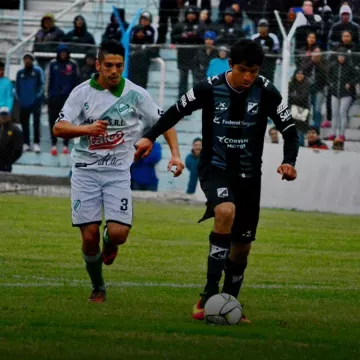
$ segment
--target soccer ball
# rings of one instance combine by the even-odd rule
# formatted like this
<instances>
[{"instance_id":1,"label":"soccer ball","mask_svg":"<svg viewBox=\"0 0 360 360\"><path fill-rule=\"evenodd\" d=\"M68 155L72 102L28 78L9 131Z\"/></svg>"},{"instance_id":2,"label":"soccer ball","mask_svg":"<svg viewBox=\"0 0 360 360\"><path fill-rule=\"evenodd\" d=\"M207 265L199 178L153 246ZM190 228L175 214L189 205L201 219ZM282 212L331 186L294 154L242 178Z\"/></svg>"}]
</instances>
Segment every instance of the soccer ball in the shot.
<instances>
[{"instance_id":1,"label":"soccer ball","mask_svg":"<svg viewBox=\"0 0 360 360\"><path fill-rule=\"evenodd\" d=\"M222 325L234 325L238 324L241 318L242 314L242 309L241 305L236 298L230 295L225 293L213 295L206 303L204 308L205 314L205 318L207 323Z\"/></svg>"}]
</instances>

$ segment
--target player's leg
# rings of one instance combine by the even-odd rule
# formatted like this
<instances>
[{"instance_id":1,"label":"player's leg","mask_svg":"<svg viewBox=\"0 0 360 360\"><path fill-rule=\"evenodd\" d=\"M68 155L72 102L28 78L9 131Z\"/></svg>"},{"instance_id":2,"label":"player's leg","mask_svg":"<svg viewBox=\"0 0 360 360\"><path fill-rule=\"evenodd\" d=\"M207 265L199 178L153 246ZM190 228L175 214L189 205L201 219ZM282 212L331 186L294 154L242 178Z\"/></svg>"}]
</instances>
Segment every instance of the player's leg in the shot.
<instances>
[{"instance_id":1,"label":"player's leg","mask_svg":"<svg viewBox=\"0 0 360 360\"><path fill-rule=\"evenodd\" d=\"M132 200L129 175L118 171L104 171L102 175L103 201L104 210L106 222L107 225L104 231L103 244L103 250L102 255L104 264L108 265L112 264L116 257L118 250L118 246L123 245L126 241L132 225Z\"/></svg>"},{"instance_id":2,"label":"player's leg","mask_svg":"<svg viewBox=\"0 0 360 360\"><path fill-rule=\"evenodd\" d=\"M193 310L193 318L199 320L204 319L204 307L207 300L212 296L219 292L219 284L231 244L231 231L235 214L234 195L228 184L228 180L226 172L220 169L212 168L205 172L205 176L201 176L201 186L207 198L207 209L202 221L213 216L214 216L214 226L212 231L209 236L210 247L207 262L207 281L203 292L200 299L195 306Z\"/></svg>"},{"instance_id":3,"label":"player's leg","mask_svg":"<svg viewBox=\"0 0 360 360\"><path fill-rule=\"evenodd\" d=\"M99 242L99 226L101 223L101 217L102 197L101 188L98 179L98 175L96 170L72 168L71 187L72 211L72 220L73 226L79 227L81 231L82 241L82 248L83 258L85 262L87 271L91 280L92 286L92 293L89 299L90 302L101 302L105 300L106 293L104 280L102 276L102 260Z\"/></svg>"},{"instance_id":4,"label":"player's leg","mask_svg":"<svg viewBox=\"0 0 360 360\"><path fill-rule=\"evenodd\" d=\"M244 280L244 275L248 262L248 258L251 248L251 244L255 239L259 216L260 208L261 178L244 180L239 184L235 197L236 208L235 217L232 229L232 242L229 255L226 260L225 269L225 275L224 284L222 292L227 293L237 298ZM242 321L248 321L244 316Z\"/></svg>"}]
</instances>

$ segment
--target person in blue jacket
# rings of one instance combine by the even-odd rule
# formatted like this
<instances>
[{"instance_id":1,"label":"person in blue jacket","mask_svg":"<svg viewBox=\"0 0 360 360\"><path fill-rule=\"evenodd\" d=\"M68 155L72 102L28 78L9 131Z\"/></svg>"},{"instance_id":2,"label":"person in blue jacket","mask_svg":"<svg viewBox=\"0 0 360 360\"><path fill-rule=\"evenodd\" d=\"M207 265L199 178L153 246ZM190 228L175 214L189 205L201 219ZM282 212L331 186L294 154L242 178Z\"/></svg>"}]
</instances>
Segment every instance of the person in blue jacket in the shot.
<instances>
[{"instance_id":1,"label":"person in blue jacket","mask_svg":"<svg viewBox=\"0 0 360 360\"><path fill-rule=\"evenodd\" d=\"M223 73L229 70L230 70L229 61L228 63L229 53L229 49L225 46L220 46L219 49L219 54L218 52L219 57L211 60L207 71L207 77L212 77Z\"/></svg>"},{"instance_id":2,"label":"person in blue jacket","mask_svg":"<svg viewBox=\"0 0 360 360\"><path fill-rule=\"evenodd\" d=\"M24 140L23 151L31 151L30 142L30 116L33 115L33 123L34 143L32 149L35 153L40 153L40 127L41 107L43 100L43 94L45 78L43 70L39 67L33 64L35 58L32 53L28 53L23 56L24 68L18 71L16 79L16 96L19 102L20 112L20 121L22 125Z\"/></svg>"},{"instance_id":3,"label":"person in blue jacket","mask_svg":"<svg viewBox=\"0 0 360 360\"><path fill-rule=\"evenodd\" d=\"M188 154L185 160L185 165L188 170L189 170L190 174L189 181L187 189L187 194L194 194L196 190L198 179L198 169L197 169L200 157L200 155L202 147L202 139L200 138L194 138L192 146L192 150L190 154Z\"/></svg>"},{"instance_id":4,"label":"person in blue jacket","mask_svg":"<svg viewBox=\"0 0 360 360\"><path fill-rule=\"evenodd\" d=\"M52 145L51 152L52 155L57 155L57 138L53 136L52 129L70 93L79 83L79 71L77 63L70 58L70 52L67 45L63 44L60 44L57 49L57 58L51 61L47 70L46 77L45 97L46 97L48 104L49 126L51 134ZM63 154L69 154L68 145L68 140L64 138Z\"/></svg>"},{"instance_id":5,"label":"person in blue jacket","mask_svg":"<svg viewBox=\"0 0 360 360\"><path fill-rule=\"evenodd\" d=\"M156 175L156 171L155 166L160 161L162 157L162 153L161 146L158 142L154 142L152 151L148 157L139 160L133 163L131 169L131 186L132 190L153 191L157 192L158 188L158 183L159 181Z\"/></svg>"},{"instance_id":6,"label":"person in blue jacket","mask_svg":"<svg viewBox=\"0 0 360 360\"><path fill-rule=\"evenodd\" d=\"M11 113L12 110L14 98L13 100L13 87L12 83L8 78L4 76L5 72L5 66L4 62L0 61L0 107L4 107L8 108Z\"/></svg>"}]
</instances>

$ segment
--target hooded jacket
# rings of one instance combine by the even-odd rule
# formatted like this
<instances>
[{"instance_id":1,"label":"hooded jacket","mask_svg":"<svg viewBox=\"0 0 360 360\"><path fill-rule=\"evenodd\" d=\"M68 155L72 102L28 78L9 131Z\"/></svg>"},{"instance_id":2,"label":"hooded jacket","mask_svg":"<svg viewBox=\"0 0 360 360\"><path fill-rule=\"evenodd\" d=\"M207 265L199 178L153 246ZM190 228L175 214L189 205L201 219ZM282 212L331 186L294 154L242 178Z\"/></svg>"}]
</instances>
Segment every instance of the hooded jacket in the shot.
<instances>
[{"instance_id":1,"label":"hooded jacket","mask_svg":"<svg viewBox=\"0 0 360 360\"><path fill-rule=\"evenodd\" d=\"M337 61L333 62L330 67L329 73L330 93L334 96L338 98L353 96L355 92L355 86L359 81L359 73L354 67L348 55L343 55L345 56L345 60L344 64L341 64ZM350 84L352 87L348 90L345 88L346 84Z\"/></svg>"},{"instance_id":2,"label":"hooded jacket","mask_svg":"<svg viewBox=\"0 0 360 360\"><path fill-rule=\"evenodd\" d=\"M110 22L107 26L105 32L102 37L102 41L107 40L111 40L113 39L119 41L121 40L123 35L121 31L120 25L117 23L115 14L113 12L110 17ZM129 25L125 20L125 9L120 8L116 9L118 10L120 18L121 19L124 26L125 30L127 29Z\"/></svg>"},{"instance_id":3,"label":"hooded jacket","mask_svg":"<svg viewBox=\"0 0 360 360\"><path fill-rule=\"evenodd\" d=\"M35 42L60 42L64 37L64 33L61 29L56 26L55 25L55 20L53 15L51 14L48 14L44 15L41 21L41 28L37 33L35 36ZM52 20L53 26L50 28L46 30L44 26L45 19L47 19L48 18Z\"/></svg>"},{"instance_id":4,"label":"hooded jacket","mask_svg":"<svg viewBox=\"0 0 360 360\"><path fill-rule=\"evenodd\" d=\"M24 68L18 71L16 79L16 95L22 108L30 108L42 105L41 104L44 89L45 77L43 70L37 66L33 66L30 68Z\"/></svg>"},{"instance_id":5,"label":"hooded jacket","mask_svg":"<svg viewBox=\"0 0 360 360\"><path fill-rule=\"evenodd\" d=\"M245 37L245 34L241 27L237 22L236 13L232 8L227 8L224 12L223 19L219 21L217 25L215 30L217 34L216 44L222 45L226 45L231 46L240 39ZM229 15L233 16L233 23L225 23L225 15Z\"/></svg>"},{"instance_id":6,"label":"hooded jacket","mask_svg":"<svg viewBox=\"0 0 360 360\"><path fill-rule=\"evenodd\" d=\"M223 73L229 70L231 70L229 65L228 58L223 59L219 58L215 58L210 61L209 66L207 70L206 75L208 77L212 77Z\"/></svg>"},{"instance_id":7,"label":"hooded jacket","mask_svg":"<svg viewBox=\"0 0 360 360\"><path fill-rule=\"evenodd\" d=\"M57 53L57 58L51 61L47 70L46 79L46 84L45 95L47 98L51 98L63 96L68 96L74 88L78 85L79 81L78 67L76 62L70 58L70 53L66 45L63 44L58 46ZM64 61L61 60L59 54L65 50L68 54L68 58Z\"/></svg>"},{"instance_id":8,"label":"hooded jacket","mask_svg":"<svg viewBox=\"0 0 360 360\"><path fill-rule=\"evenodd\" d=\"M353 43L359 43L359 35L360 29L359 25L352 21L353 16L351 8L347 5L343 5L340 9L339 15L341 20L334 24L331 29L329 35L329 44L332 49L336 48L336 47L341 41L341 35L343 31L347 30L351 32L353 36ZM350 13L350 18L348 23L344 23L341 18L344 13Z\"/></svg>"},{"instance_id":9,"label":"hooded jacket","mask_svg":"<svg viewBox=\"0 0 360 360\"><path fill-rule=\"evenodd\" d=\"M201 157L196 157L192 150L192 152L187 155L185 161L185 165L187 169L188 169L190 173L188 185L187 190L187 194L193 194L195 193L198 180L198 166L200 158Z\"/></svg>"},{"instance_id":10,"label":"hooded jacket","mask_svg":"<svg viewBox=\"0 0 360 360\"><path fill-rule=\"evenodd\" d=\"M88 80L97 72L95 64L96 56L93 52L88 52L86 55L84 60L85 64L81 67L79 76L80 80L79 83L81 83ZM86 59L91 58L94 60L94 66L91 67L86 64L86 60Z\"/></svg>"},{"instance_id":11,"label":"hooded jacket","mask_svg":"<svg viewBox=\"0 0 360 360\"><path fill-rule=\"evenodd\" d=\"M64 41L67 42L79 44L95 44L95 41L93 35L87 31L87 25L84 17L80 15L79 15L74 18L74 29L66 34ZM80 17L83 21L83 25L80 29L76 27L76 22Z\"/></svg>"},{"instance_id":12,"label":"hooded jacket","mask_svg":"<svg viewBox=\"0 0 360 360\"><path fill-rule=\"evenodd\" d=\"M130 42L133 44L153 44L155 43L157 39L156 38L157 36L155 28L151 25L152 19L152 14L146 10L147 16L151 17L150 18L150 23L148 26L144 26L140 24L141 19L143 14L145 14L145 12L141 15L139 20L139 24L137 25L132 29L131 40ZM142 38L137 37L138 32L143 32L145 36Z\"/></svg>"},{"instance_id":13,"label":"hooded jacket","mask_svg":"<svg viewBox=\"0 0 360 360\"><path fill-rule=\"evenodd\" d=\"M309 108L310 84L310 83L306 77L305 77L303 81L297 81L295 76L295 74L289 84L289 105L296 105L307 109Z\"/></svg>"},{"instance_id":14,"label":"hooded jacket","mask_svg":"<svg viewBox=\"0 0 360 360\"><path fill-rule=\"evenodd\" d=\"M173 30L171 35L172 43L182 45L198 45L203 44L202 35L204 33L205 29L204 25L199 24L199 9L192 7L185 10L185 21L176 25ZM184 48L178 47L178 68L183 69L194 68L193 60L194 55L195 56L198 49L197 47L188 48ZM190 12L195 13L196 17L194 21L190 22L187 20L187 16Z\"/></svg>"}]
</instances>

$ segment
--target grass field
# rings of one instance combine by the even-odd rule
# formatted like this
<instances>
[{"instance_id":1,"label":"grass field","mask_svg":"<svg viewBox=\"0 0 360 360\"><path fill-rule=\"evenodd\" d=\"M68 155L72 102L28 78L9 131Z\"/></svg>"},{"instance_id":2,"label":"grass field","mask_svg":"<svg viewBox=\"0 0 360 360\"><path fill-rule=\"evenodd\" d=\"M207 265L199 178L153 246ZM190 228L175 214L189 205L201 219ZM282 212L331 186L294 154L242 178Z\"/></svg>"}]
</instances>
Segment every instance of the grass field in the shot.
<instances>
[{"instance_id":1,"label":"grass field","mask_svg":"<svg viewBox=\"0 0 360 360\"><path fill-rule=\"evenodd\" d=\"M203 285L211 221L201 225L196 223L203 211L203 207L149 203L135 203L135 220L129 241L120 251L115 263L103 270L108 284L108 301L103 304L87 304L90 287L81 257L79 232L70 225L70 200L19 196L0 196L0 359L83 359L296 359L360 359L360 217L263 210L257 238L253 248L241 296L248 317L254 322L250 325L222 327L193 321L190 314Z\"/></svg>"}]
</instances>

